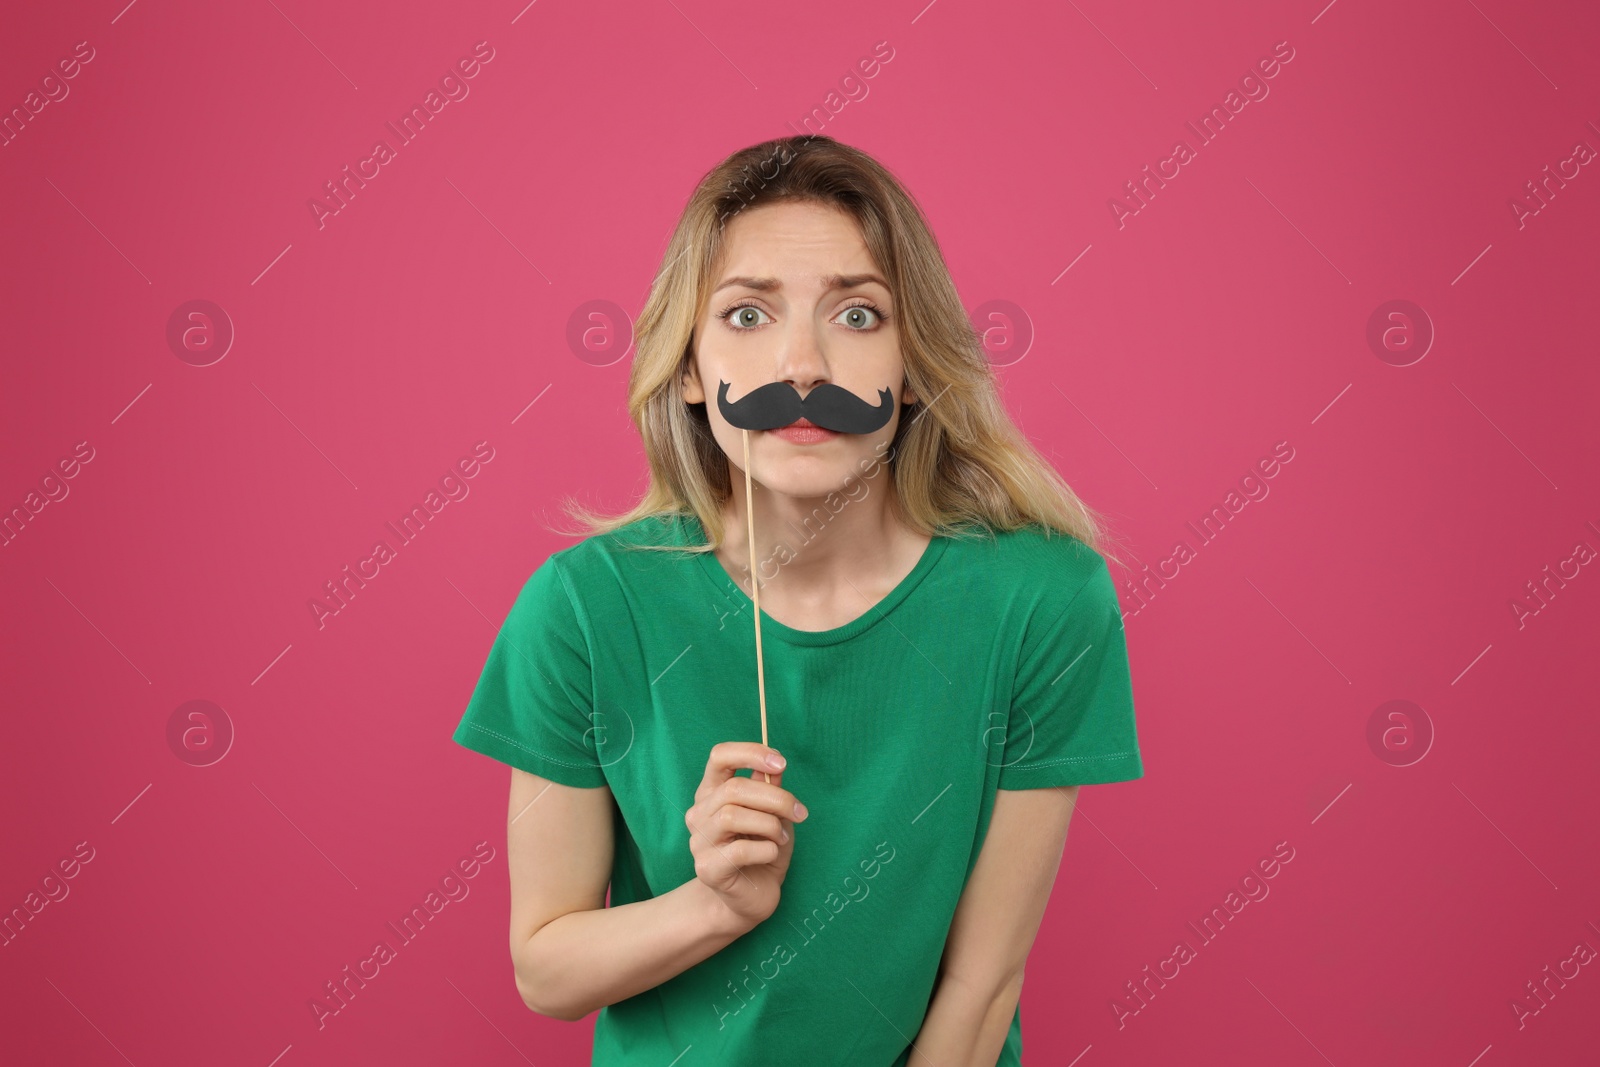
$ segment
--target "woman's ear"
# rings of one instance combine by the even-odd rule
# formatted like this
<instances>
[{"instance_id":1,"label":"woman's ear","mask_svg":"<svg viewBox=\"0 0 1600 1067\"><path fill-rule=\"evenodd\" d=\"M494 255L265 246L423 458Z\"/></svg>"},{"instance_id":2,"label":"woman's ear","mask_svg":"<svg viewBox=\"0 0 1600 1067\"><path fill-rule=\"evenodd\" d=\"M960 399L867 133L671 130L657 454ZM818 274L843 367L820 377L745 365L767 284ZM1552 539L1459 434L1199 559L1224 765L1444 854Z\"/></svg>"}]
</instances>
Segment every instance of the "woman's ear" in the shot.
<instances>
[{"instance_id":1,"label":"woman's ear","mask_svg":"<svg viewBox=\"0 0 1600 1067\"><path fill-rule=\"evenodd\" d=\"M680 373L684 402L691 404L706 403L705 392L701 383L695 363L692 357L687 359Z\"/></svg>"}]
</instances>

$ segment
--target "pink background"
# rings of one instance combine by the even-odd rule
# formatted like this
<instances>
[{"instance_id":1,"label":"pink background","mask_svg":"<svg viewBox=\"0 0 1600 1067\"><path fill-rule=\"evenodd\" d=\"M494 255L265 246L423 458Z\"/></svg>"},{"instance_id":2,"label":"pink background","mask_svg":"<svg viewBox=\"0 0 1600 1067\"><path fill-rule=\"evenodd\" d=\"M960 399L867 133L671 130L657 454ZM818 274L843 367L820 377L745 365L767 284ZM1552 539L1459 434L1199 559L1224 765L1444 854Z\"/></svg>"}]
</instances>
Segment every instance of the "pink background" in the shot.
<instances>
[{"instance_id":1,"label":"pink background","mask_svg":"<svg viewBox=\"0 0 1600 1067\"><path fill-rule=\"evenodd\" d=\"M870 151L901 177L926 209L968 308L991 335L1008 408L1087 500L1111 515L1138 578L1187 540L1196 555L1144 598L1123 590L1147 778L1085 791L1022 997L1029 1064L1561 1064L1591 1057L1600 1033L1600 968L1587 964L1540 1005L1525 987L1600 938L1594 768L1598 567L1563 560L1600 548L1593 325L1600 171L1565 159L1600 147L1599 12L1583 3L1106 4L841 3L421 4L110 2L22 5L0 43L0 105L9 113L83 40L95 55L0 151L6 339L0 505L8 515L83 441L94 454L0 549L0 596L6 606L1 909L19 908L81 841L94 856L0 951L7 1062L54 1064L587 1063L590 1026L535 1017L517 999L506 948L505 770L449 741L499 624L526 575L565 541L543 530L564 494L619 509L642 488L643 459L625 412L627 322L597 351L568 344L573 313L595 299L637 314L683 202L702 173L734 149L786 133L883 40L894 55L820 131ZM307 1004L483 840L494 856L433 924L320 1029ZM321 228L307 204L481 40L494 50L469 87ZM321 628L307 605L482 440L494 450L469 487ZM167 342L168 318L190 299L220 305L237 335L222 360L196 367ZM1211 945L1188 929L1282 841L1295 856ZM1282 40L1294 55L1210 145L1187 130ZM1436 336L1419 362L1367 344L1368 320L1391 299L1417 305ZM1188 529L1283 440L1295 457L1206 545ZM1107 202L1182 137L1197 155L1119 227ZM1126 987L1183 939L1198 955L1141 1006ZM211 732L169 742L174 712L192 699L215 703ZM1519 617L1510 605L1548 567L1578 572ZM1391 699L1421 710L1374 744L1368 722ZM1548 167L1579 171L1541 205L1526 189ZM224 717L235 736L220 762L192 766L221 735Z\"/></svg>"}]
</instances>

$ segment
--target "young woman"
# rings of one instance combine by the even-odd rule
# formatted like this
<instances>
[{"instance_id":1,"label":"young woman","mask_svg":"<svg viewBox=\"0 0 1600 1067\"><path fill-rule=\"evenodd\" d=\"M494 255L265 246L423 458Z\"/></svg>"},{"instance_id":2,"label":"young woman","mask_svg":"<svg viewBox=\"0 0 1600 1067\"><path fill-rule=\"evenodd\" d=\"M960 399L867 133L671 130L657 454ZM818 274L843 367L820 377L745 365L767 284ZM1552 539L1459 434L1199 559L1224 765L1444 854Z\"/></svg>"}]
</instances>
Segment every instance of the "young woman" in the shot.
<instances>
[{"instance_id":1,"label":"young woman","mask_svg":"<svg viewBox=\"0 0 1600 1067\"><path fill-rule=\"evenodd\" d=\"M795 137L745 148L709 172L688 202L638 324L628 403L650 465L650 487L631 512L606 519L570 504L589 536L551 555L528 579L498 636L453 740L510 765L511 951L519 994L535 1013L575 1021L598 1009L592 1064L663 1067L717 1064L1020 1067L1023 971L1052 887L1079 785L1142 777L1121 617L1093 515L1012 424L935 241L910 195L870 156L827 137ZM760 596L761 683L751 598ZM769 745L760 743L763 682Z\"/></svg>"}]
</instances>

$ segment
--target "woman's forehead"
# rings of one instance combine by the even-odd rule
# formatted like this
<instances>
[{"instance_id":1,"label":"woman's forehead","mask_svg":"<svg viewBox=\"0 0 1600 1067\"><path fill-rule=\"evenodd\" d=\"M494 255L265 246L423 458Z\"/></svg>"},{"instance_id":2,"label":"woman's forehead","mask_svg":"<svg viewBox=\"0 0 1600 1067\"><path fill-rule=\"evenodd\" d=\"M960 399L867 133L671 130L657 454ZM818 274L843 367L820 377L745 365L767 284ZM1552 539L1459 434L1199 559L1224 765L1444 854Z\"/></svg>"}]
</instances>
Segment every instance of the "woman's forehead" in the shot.
<instances>
[{"instance_id":1,"label":"woman's forehead","mask_svg":"<svg viewBox=\"0 0 1600 1067\"><path fill-rule=\"evenodd\" d=\"M714 268L713 283L719 285L728 276L775 278L793 287L834 275L880 273L855 219L840 210L804 203L766 204L740 213L729 223Z\"/></svg>"}]
</instances>

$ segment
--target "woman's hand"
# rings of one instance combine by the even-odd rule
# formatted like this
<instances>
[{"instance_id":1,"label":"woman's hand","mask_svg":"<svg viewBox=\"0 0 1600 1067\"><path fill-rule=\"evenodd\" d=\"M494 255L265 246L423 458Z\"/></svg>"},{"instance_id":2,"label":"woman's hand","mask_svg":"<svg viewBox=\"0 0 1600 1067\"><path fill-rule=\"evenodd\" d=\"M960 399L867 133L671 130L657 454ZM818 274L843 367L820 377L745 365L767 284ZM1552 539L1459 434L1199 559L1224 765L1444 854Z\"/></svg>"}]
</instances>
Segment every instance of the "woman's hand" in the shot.
<instances>
[{"instance_id":1,"label":"woman's hand","mask_svg":"<svg viewBox=\"0 0 1600 1067\"><path fill-rule=\"evenodd\" d=\"M750 928L767 919L778 906L781 885L789 867L793 849L792 823L805 820L806 812L791 793L781 787L782 757L773 749L754 742L724 742L713 746L693 805L686 814L697 879L714 891L731 913ZM753 770L750 778L734 774L740 767Z\"/></svg>"}]
</instances>

